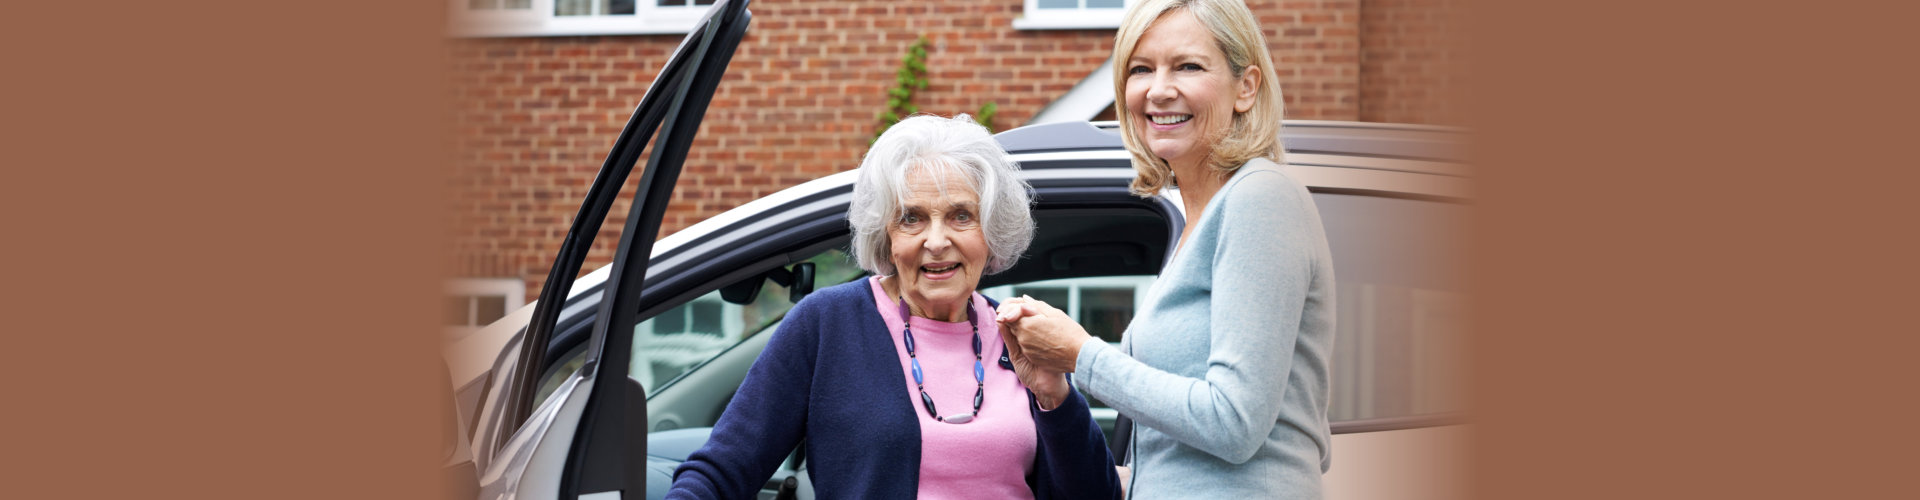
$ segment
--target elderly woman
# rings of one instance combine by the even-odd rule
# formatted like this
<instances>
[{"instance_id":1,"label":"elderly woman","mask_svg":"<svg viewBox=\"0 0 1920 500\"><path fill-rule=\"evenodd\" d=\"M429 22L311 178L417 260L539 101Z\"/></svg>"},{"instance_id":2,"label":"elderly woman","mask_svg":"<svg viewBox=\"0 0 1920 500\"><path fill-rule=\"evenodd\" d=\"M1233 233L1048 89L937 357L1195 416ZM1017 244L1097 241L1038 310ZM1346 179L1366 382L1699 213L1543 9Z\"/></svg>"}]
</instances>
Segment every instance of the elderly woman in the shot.
<instances>
[{"instance_id":1,"label":"elderly woman","mask_svg":"<svg viewBox=\"0 0 1920 500\"><path fill-rule=\"evenodd\" d=\"M1132 192L1144 197L1176 184L1189 221L1172 255L1116 349L1091 337L1057 308L1029 299L1008 300L999 319L1008 323L1010 352L1016 361L1043 372L1071 372L1078 387L1133 419L1130 493L1141 498L1320 498L1321 476L1329 466L1328 363L1334 341L1334 277L1328 246L1317 210L1307 191L1279 168L1283 150L1278 139L1282 103L1267 46L1252 14L1239 0L1147 0L1135 3L1125 15L1114 49L1116 95L1125 96L1118 120L1136 171Z\"/></svg>"},{"instance_id":2,"label":"elderly woman","mask_svg":"<svg viewBox=\"0 0 1920 500\"><path fill-rule=\"evenodd\" d=\"M992 318L995 304L974 291L983 275L1009 269L1032 240L1029 189L1006 154L982 127L963 116L950 119L921 115L901 121L880 137L860 166L849 214L854 259L874 277L816 291L793 308L750 370L704 446L678 468L669 498L752 498L793 447L804 441L815 491L822 498L1118 498L1119 481L1099 428L1062 373L1023 378L1002 357L1002 336ZM1045 412L1037 407L1028 387L1048 395Z\"/></svg>"}]
</instances>

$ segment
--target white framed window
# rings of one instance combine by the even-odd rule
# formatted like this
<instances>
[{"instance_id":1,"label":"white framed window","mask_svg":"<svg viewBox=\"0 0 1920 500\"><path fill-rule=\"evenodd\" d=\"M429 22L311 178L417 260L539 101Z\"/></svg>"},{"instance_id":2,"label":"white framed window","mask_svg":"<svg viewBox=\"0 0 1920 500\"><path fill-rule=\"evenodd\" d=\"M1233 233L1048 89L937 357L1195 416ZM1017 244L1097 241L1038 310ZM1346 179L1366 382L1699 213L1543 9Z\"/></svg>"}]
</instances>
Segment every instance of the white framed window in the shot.
<instances>
[{"instance_id":1,"label":"white framed window","mask_svg":"<svg viewBox=\"0 0 1920 500\"><path fill-rule=\"evenodd\" d=\"M726 302L714 291L635 325L634 354L630 361L629 376L640 382L648 391L657 390L661 384L713 357L750 335L747 322L743 318L749 308ZM766 308L786 296L783 288L778 294L764 294L752 305L754 309ZM755 333L767 325L755 325ZM791 307L792 303L782 303L783 307Z\"/></svg>"},{"instance_id":2,"label":"white framed window","mask_svg":"<svg viewBox=\"0 0 1920 500\"><path fill-rule=\"evenodd\" d=\"M493 279L454 279L446 281L442 289L445 297L443 327L448 340L456 340L496 321L513 311L525 305L525 284L523 280L512 278Z\"/></svg>"},{"instance_id":3,"label":"white framed window","mask_svg":"<svg viewBox=\"0 0 1920 500\"><path fill-rule=\"evenodd\" d=\"M645 34L685 34L706 15L715 0L449 0L449 34L459 37L520 37Z\"/></svg>"},{"instance_id":4,"label":"white framed window","mask_svg":"<svg viewBox=\"0 0 1920 500\"><path fill-rule=\"evenodd\" d=\"M1137 0L1024 0L1023 16L1013 21L1013 27L1022 30L1112 29L1119 27L1126 6Z\"/></svg>"},{"instance_id":5,"label":"white framed window","mask_svg":"<svg viewBox=\"0 0 1920 500\"><path fill-rule=\"evenodd\" d=\"M1125 329L1138 309L1145 303L1146 293L1153 283L1154 275L1067 278L997 286L980 290L981 294L1001 300L1025 295L1043 301L1068 313L1069 317L1093 335L1111 344L1118 344Z\"/></svg>"}]
</instances>

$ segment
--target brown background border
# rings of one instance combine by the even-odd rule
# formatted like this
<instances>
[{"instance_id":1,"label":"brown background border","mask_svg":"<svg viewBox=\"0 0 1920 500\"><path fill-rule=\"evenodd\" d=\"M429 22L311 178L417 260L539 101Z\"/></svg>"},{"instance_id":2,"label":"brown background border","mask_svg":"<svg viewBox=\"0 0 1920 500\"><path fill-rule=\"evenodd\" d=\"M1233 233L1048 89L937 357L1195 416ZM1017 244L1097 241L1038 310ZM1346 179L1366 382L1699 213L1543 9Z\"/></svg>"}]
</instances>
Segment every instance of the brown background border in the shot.
<instances>
[{"instance_id":1,"label":"brown background border","mask_svg":"<svg viewBox=\"0 0 1920 500\"><path fill-rule=\"evenodd\" d=\"M1474 443L1475 497L1504 499L1737 498L1880 498L1908 495L1915 419L1914 328L1917 240L1912 143L1917 65L1897 61L1914 46L1914 8L1794 2L1572 2L1476 1L1473 36L1479 147L1475 378L1480 422Z\"/></svg>"},{"instance_id":2,"label":"brown background border","mask_svg":"<svg viewBox=\"0 0 1920 500\"><path fill-rule=\"evenodd\" d=\"M11 498L436 498L439 443L435 389L446 378L436 360L441 226L440 19L445 3L432 1L14 3L5 15L7 158L5 189L8 334L4 342L6 459L0 496Z\"/></svg>"},{"instance_id":3,"label":"brown background border","mask_svg":"<svg viewBox=\"0 0 1920 500\"><path fill-rule=\"evenodd\" d=\"M1473 461L1475 498L1847 498L1904 496L1914 440L1915 283L1914 122L1913 8L1873 4L1608 2L1580 4L1479 0L1462 17L1471 38L1478 165L1476 388L1479 412ZM440 2L289 4L232 1L213 4L16 5L7 15L7 180L2 184L8 262L5 417L7 497L425 498L434 496L438 370L433 351L441 252Z\"/></svg>"}]
</instances>

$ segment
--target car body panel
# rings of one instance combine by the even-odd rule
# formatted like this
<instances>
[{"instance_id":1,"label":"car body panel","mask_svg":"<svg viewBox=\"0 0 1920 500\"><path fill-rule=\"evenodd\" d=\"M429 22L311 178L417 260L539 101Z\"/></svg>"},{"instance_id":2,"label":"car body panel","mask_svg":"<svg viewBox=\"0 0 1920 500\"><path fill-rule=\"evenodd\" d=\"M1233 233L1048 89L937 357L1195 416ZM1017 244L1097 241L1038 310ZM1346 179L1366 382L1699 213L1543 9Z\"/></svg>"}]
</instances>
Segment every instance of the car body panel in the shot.
<instances>
[{"instance_id":1,"label":"car body panel","mask_svg":"<svg viewBox=\"0 0 1920 500\"><path fill-rule=\"evenodd\" d=\"M481 479L481 498L508 500L550 500L558 495L565 453L576 429L587 399L589 379L576 375L568 378L557 392L532 414L529 421L501 447L501 460L493 462Z\"/></svg>"}]
</instances>

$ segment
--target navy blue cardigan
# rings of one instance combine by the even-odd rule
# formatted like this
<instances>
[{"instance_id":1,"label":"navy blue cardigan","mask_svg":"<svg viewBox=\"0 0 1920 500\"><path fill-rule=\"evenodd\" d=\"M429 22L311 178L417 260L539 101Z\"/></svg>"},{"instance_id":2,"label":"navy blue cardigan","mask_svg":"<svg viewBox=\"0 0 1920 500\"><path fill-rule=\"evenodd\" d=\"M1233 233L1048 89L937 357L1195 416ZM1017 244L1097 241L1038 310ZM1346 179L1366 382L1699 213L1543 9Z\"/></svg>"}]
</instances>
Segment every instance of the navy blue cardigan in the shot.
<instances>
[{"instance_id":1,"label":"navy blue cardigan","mask_svg":"<svg viewBox=\"0 0 1920 500\"><path fill-rule=\"evenodd\" d=\"M792 308L750 370L713 430L707 443L677 468L670 498L752 499L795 445L804 438L813 487L819 498L904 499L915 497L921 457L919 423L892 339L875 305L866 279L818 290ZM1040 413L1028 394L1037 434L1035 465L1026 480L1037 498L1121 498L1120 485L1101 430L1089 414L1086 400L1074 391L1059 408Z\"/></svg>"}]
</instances>

